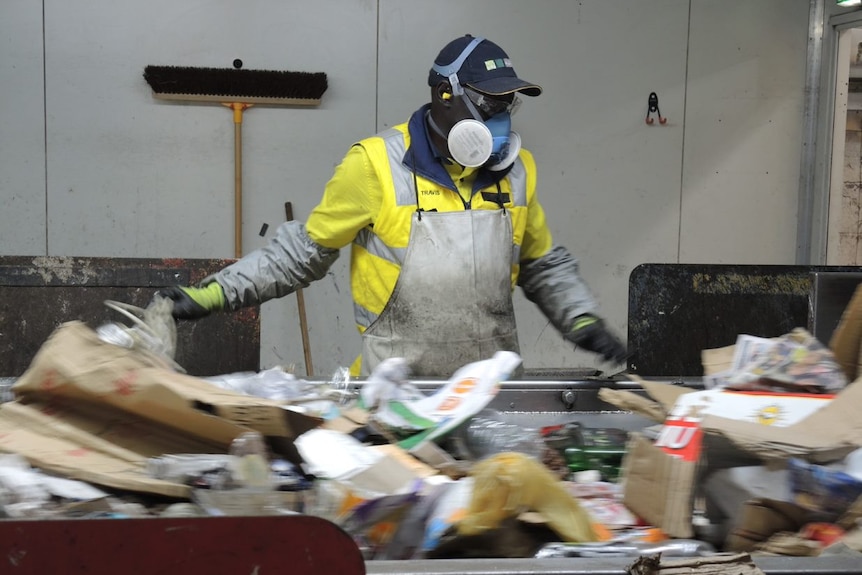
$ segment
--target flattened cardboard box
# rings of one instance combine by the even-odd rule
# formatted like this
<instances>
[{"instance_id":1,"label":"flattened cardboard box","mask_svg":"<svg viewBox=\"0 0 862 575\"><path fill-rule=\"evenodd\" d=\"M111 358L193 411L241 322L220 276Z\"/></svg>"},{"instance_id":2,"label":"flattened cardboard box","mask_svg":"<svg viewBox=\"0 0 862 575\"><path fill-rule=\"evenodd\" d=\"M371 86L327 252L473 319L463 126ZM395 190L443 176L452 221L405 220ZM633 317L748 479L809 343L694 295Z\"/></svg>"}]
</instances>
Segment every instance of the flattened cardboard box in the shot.
<instances>
[{"instance_id":1,"label":"flattened cardboard box","mask_svg":"<svg viewBox=\"0 0 862 575\"><path fill-rule=\"evenodd\" d=\"M783 461L791 457L797 457L816 463L826 463L840 459L862 445L862 418L858 417L858 406L862 404L862 378L847 386L826 405L797 423L784 427L779 427L709 415L704 416L699 424L703 432L703 452L707 463L691 470L673 470L678 464L673 456L652 445L644 445L648 440L642 438L637 450L627 454L624 464L626 478L624 503L645 520L659 527L673 537L690 537L692 490L701 472L724 467ZM679 396L692 391L671 384L632 379L639 381L648 394L666 413L670 413ZM606 399L613 400L613 396L605 395Z\"/></svg>"},{"instance_id":2,"label":"flattened cardboard box","mask_svg":"<svg viewBox=\"0 0 862 575\"><path fill-rule=\"evenodd\" d=\"M293 438L319 425L322 421L288 409L276 401L244 395L220 388L204 380L165 369L141 353L101 341L94 331L81 322L70 322L60 326L41 347L27 371L19 378L12 389L16 396L25 399L61 398L110 406L208 439L212 438L214 417L226 419L238 425L249 427L266 436Z\"/></svg>"},{"instance_id":3,"label":"flattened cardboard box","mask_svg":"<svg viewBox=\"0 0 862 575\"><path fill-rule=\"evenodd\" d=\"M39 350L29 368L13 386L17 400L0 406L0 450L22 454L35 466L67 476L111 487L178 497L189 497L187 486L151 479L143 469L147 458L168 453L225 453L237 435L254 429L267 436L289 440L320 424L320 420L286 409L277 402L223 390L203 380L171 371L144 354L102 342L94 331L81 322L70 322L59 327Z\"/></svg>"},{"instance_id":4,"label":"flattened cardboard box","mask_svg":"<svg viewBox=\"0 0 862 575\"><path fill-rule=\"evenodd\" d=\"M828 346L833 352L837 361L844 371L849 381L859 378L862 348L862 284L856 288L853 296L842 314L838 325L833 333Z\"/></svg>"}]
</instances>

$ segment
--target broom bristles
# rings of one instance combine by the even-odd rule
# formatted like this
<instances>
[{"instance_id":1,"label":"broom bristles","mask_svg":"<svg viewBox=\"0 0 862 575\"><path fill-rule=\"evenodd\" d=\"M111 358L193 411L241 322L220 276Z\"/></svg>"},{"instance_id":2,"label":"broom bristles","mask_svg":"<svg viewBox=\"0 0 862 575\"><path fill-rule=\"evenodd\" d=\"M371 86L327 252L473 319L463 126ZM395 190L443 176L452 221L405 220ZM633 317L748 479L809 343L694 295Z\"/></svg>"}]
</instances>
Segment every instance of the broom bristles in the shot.
<instances>
[{"instance_id":1,"label":"broom bristles","mask_svg":"<svg viewBox=\"0 0 862 575\"><path fill-rule=\"evenodd\" d=\"M148 65L145 69L143 76L157 96L179 95L187 97L181 99L194 99L199 96L203 99L222 99L251 100L260 99L277 101L283 99L288 101L319 100L328 87L326 74L322 72L307 72L196 67L164 66Z\"/></svg>"}]
</instances>

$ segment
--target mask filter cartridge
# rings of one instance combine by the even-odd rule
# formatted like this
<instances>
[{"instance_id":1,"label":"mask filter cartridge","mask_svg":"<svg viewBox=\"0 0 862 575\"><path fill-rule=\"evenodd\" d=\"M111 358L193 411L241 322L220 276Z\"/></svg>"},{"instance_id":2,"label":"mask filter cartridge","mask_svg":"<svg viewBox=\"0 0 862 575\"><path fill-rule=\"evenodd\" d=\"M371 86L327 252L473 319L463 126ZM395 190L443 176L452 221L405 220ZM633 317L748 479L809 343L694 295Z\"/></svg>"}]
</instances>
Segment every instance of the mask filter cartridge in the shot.
<instances>
[{"instance_id":1,"label":"mask filter cartridge","mask_svg":"<svg viewBox=\"0 0 862 575\"><path fill-rule=\"evenodd\" d=\"M520 135L516 132L510 131L507 139L506 150L496 161L493 156L486 168L492 171L501 171L506 169L514 163L517 158L522 146L522 141Z\"/></svg>"},{"instance_id":2,"label":"mask filter cartridge","mask_svg":"<svg viewBox=\"0 0 862 575\"><path fill-rule=\"evenodd\" d=\"M448 133L448 147L453 160L465 167L477 167L486 163L491 156L493 149L494 139L490 129L482 122L472 119L465 119L456 123Z\"/></svg>"}]
</instances>

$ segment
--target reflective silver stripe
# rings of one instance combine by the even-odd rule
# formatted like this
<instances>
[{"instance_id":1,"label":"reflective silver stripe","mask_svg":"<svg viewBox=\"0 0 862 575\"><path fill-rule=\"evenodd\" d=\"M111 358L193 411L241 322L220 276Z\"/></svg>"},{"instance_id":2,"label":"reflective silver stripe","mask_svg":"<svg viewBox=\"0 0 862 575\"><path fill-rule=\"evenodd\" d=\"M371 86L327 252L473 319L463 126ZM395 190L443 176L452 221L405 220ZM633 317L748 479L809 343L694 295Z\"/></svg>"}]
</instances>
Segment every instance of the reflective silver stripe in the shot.
<instances>
[{"instance_id":1,"label":"reflective silver stripe","mask_svg":"<svg viewBox=\"0 0 862 575\"><path fill-rule=\"evenodd\" d=\"M358 233L354 241L370 253L383 259L400 266L403 261L407 248L394 248L387 245L369 229L365 228Z\"/></svg>"},{"instance_id":2,"label":"reflective silver stripe","mask_svg":"<svg viewBox=\"0 0 862 575\"><path fill-rule=\"evenodd\" d=\"M375 314L357 304L354 303L354 314L356 323L367 329L378 317L378 314Z\"/></svg>"},{"instance_id":3,"label":"reflective silver stripe","mask_svg":"<svg viewBox=\"0 0 862 575\"><path fill-rule=\"evenodd\" d=\"M401 162L405 152L405 134L391 127L380 134L385 146L396 196L396 205L412 205L416 203L412 172L404 168ZM400 266L406 252L406 248L394 248L385 244L380 238L369 229L363 229L357 235L354 242L376 256Z\"/></svg>"},{"instance_id":4,"label":"reflective silver stripe","mask_svg":"<svg viewBox=\"0 0 862 575\"><path fill-rule=\"evenodd\" d=\"M392 174L397 206L411 206L416 205L416 193L414 175L412 170L402 162L406 151L404 135L400 131L392 129L384 131L380 135L384 140L390 165L390 170ZM513 206L522 207L527 206L526 177L526 171L523 163L519 157L513 165L507 176L510 182Z\"/></svg>"},{"instance_id":5,"label":"reflective silver stripe","mask_svg":"<svg viewBox=\"0 0 862 575\"><path fill-rule=\"evenodd\" d=\"M524 207L527 205L526 196L526 171L523 163L519 157L513 165L507 176L510 182L510 188L512 195L512 200L513 206L520 207ZM520 262L520 252L521 246L514 242L513 237L512 261L512 265L518 265Z\"/></svg>"},{"instance_id":6,"label":"reflective silver stripe","mask_svg":"<svg viewBox=\"0 0 862 575\"><path fill-rule=\"evenodd\" d=\"M523 207L527 205L526 178L526 171L523 163L519 157L515 162L507 177L509 178L511 191L513 196L512 200L514 206Z\"/></svg>"},{"instance_id":7,"label":"reflective silver stripe","mask_svg":"<svg viewBox=\"0 0 862 575\"><path fill-rule=\"evenodd\" d=\"M527 203L526 180L526 171L522 161L519 157L513 165L507 176L509 179L513 206L522 207L526 207ZM518 265L520 262L520 254L521 246L515 243L513 238L512 265Z\"/></svg>"},{"instance_id":8,"label":"reflective silver stripe","mask_svg":"<svg viewBox=\"0 0 862 575\"><path fill-rule=\"evenodd\" d=\"M404 134L391 128L380 135L384 140L389 161L395 192L396 206L407 206L416 205L416 191L413 171L407 168L402 161L406 151Z\"/></svg>"}]
</instances>

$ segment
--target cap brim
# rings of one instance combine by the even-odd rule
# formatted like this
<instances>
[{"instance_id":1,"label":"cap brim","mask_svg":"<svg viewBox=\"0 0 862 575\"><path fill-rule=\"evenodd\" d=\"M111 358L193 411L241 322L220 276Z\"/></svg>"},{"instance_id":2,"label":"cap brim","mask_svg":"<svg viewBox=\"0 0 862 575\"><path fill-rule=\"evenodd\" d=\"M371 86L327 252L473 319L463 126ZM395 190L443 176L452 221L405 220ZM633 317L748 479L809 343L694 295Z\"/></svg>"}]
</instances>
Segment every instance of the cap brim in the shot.
<instances>
[{"instance_id":1,"label":"cap brim","mask_svg":"<svg viewBox=\"0 0 862 575\"><path fill-rule=\"evenodd\" d=\"M539 85L527 82L515 77L500 77L476 82L465 83L465 85L475 90L491 96L500 96L518 92L533 97L538 96L542 93L542 89Z\"/></svg>"}]
</instances>

